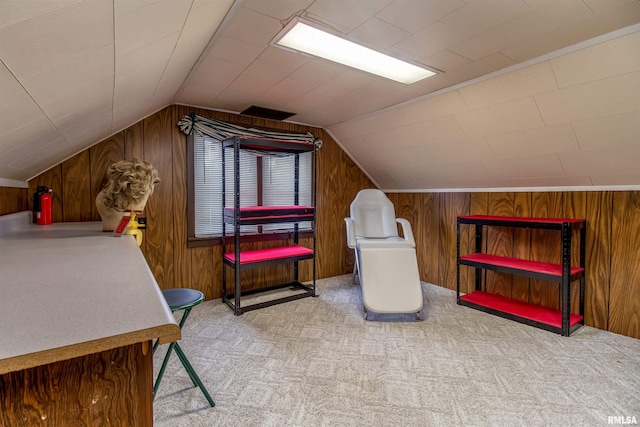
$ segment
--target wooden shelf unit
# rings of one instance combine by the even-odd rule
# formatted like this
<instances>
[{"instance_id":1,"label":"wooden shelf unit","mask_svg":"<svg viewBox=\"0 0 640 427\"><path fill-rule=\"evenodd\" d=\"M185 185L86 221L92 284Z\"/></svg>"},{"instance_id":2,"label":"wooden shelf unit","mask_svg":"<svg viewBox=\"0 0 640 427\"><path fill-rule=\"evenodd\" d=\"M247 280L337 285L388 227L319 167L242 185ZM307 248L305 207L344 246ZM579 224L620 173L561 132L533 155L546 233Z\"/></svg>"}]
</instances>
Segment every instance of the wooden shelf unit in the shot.
<instances>
[{"instance_id":1,"label":"wooden shelf unit","mask_svg":"<svg viewBox=\"0 0 640 427\"><path fill-rule=\"evenodd\" d=\"M575 219L531 218L478 215L458 216L457 223L457 303L509 319L567 336L584 324L585 243L586 231L585 219ZM562 242L562 256L559 264L519 259L482 253L482 230L484 226L556 230L560 231ZM498 295L493 295L482 290L482 270L489 270L559 283L561 287L560 298L560 311ZM460 225L475 225L475 254L460 255ZM460 265L475 268L475 291L462 296L460 290ZM572 239L574 230L580 230L580 266L571 266ZM580 280L579 314L570 314L571 293L571 283Z\"/></svg>"},{"instance_id":2,"label":"wooden shelf unit","mask_svg":"<svg viewBox=\"0 0 640 427\"><path fill-rule=\"evenodd\" d=\"M232 225L234 229L234 252L223 253L223 301L233 310L235 315L240 315L245 312L303 298L316 296L316 264L315 260L316 246L315 208L316 178L315 168L316 162L316 145L297 142L237 136L223 142L223 149L234 149L234 203L232 207L223 207L223 242L226 242L226 224ZM290 206L258 206L240 207L240 162L239 158L241 150L250 150L260 155L281 154L289 153L296 156L294 195L295 204ZM265 249L244 251L240 250L242 236L239 227L249 225L276 224L277 223L294 223L293 245ZM293 282L241 292L241 272L247 269L257 268L284 263L293 264ZM299 180L298 155L306 152L313 152L312 169L312 184L313 206L298 205ZM295 289L296 293L243 306L242 297L286 288ZM301 222L311 222L313 234L312 249L299 245L299 230L297 225ZM305 285L299 281L298 261L312 260L312 285ZM231 293L227 291L227 266L235 271L234 285ZM226 200L225 193L225 157L223 154L223 200Z\"/></svg>"}]
</instances>

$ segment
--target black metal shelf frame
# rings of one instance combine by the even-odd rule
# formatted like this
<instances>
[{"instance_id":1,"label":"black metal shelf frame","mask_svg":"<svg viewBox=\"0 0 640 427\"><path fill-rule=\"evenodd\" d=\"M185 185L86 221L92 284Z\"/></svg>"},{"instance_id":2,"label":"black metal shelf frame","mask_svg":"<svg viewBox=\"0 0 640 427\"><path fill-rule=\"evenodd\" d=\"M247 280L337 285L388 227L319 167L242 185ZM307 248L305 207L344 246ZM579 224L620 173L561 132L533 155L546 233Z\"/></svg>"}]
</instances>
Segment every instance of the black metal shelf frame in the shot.
<instances>
[{"instance_id":1,"label":"black metal shelf frame","mask_svg":"<svg viewBox=\"0 0 640 427\"><path fill-rule=\"evenodd\" d=\"M458 304L470 307L505 318L567 336L584 324L584 296L586 248L586 226L584 220L568 220L564 221L554 220L520 218L479 216L457 217L457 263L456 292ZM460 224L475 225L475 253L482 253L482 230L484 226L492 226L516 228L558 230L561 232L562 249L561 266L562 272L561 276L547 274L520 269L462 260L460 254ZM475 289L479 292L482 288L482 270L490 270L556 282L560 283L561 323L561 328L557 328L551 325L504 312L460 299L460 265L467 265L475 268ZM571 327L570 322L571 283L576 280L580 280L579 289L579 313L582 318L581 322ZM578 274L571 275L572 233L575 229L580 231L580 266L583 270Z\"/></svg>"},{"instance_id":2,"label":"black metal shelf frame","mask_svg":"<svg viewBox=\"0 0 640 427\"><path fill-rule=\"evenodd\" d=\"M223 223L234 225L234 260L231 261L224 256L225 251L223 246L222 255L223 261L222 268L223 300L233 311L236 316L251 311L307 297L316 297L316 262L315 255L317 250L316 215L316 172L317 150L316 145L288 141L236 136L226 140L221 144L222 156L222 177ZM299 199L300 165L299 154L312 151L312 209L295 210L295 214L282 210L275 210L261 218L252 217L248 218L240 210L240 153L242 149L264 154L285 153L295 155L294 205L298 205ZM241 264L241 256L240 245L242 237L240 230L240 225L249 225L283 223L294 223L293 240L294 245L299 245L299 222L311 222L312 234L312 254L286 257ZM293 282L241 292L241 272L248 269L284 263L293 263ZM233 217L225 212L226 190L226 176L225 151L228 147L233 149L234 169L234 196ZM285 296L258 303L242 306L242 297L284 289L300 290L300 293ZM312 285L305 285L299 281L298 261L312 260ZM226 271L228 267L235 270L233 292L227 292L227 276ZM226 242L226 226L223 226L223 242ZM275 215L285 215L291 213L287 218L274 218Z\"/></svg>"}]
</instances>

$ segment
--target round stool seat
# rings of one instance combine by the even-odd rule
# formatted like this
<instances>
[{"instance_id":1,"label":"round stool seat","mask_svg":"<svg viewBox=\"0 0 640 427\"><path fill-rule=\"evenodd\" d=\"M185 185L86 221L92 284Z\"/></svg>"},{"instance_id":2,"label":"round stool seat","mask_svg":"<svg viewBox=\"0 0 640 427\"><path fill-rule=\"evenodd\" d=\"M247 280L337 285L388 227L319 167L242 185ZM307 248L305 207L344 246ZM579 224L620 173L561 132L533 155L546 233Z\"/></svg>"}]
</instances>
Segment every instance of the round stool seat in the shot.
<instances>
[{"instance_id":1,"label":"round stool seat","mask_svg":"<svg viewBox=\"0 0 640 427\"><path fill-rule=\"evenodd\" d=\"M182 288L171 289L163 290L163 295L172 312L173 311L178 311L193 307L203 302L205 298L203 293L197 290Z\"/></svg>"}]
</instances>

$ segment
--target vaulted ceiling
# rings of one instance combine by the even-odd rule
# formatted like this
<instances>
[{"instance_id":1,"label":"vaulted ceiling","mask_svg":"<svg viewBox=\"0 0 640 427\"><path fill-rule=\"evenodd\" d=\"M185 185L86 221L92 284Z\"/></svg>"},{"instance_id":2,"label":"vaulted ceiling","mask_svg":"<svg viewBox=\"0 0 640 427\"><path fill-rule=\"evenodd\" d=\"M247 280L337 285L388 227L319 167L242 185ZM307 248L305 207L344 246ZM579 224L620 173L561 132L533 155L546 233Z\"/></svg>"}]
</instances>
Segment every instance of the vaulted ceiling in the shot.
<instances>
[{"instance_id":1,"label":"vaulted ceiling","mask_svg":"<svg viewBox=\"0 0 640 427\"><path fill-rule=\"evenodd\" d=\"M344 149L381 188L391 190L426 190L479 188L640 186L640 3L636 0L0 0L0 180L22 182L168 105L175 103L236 112L253 105L296 113L288 120L326 128ZM293 16L299 16L363 45L441 71L435 76L408 86L330 62L271 46L273 38Z\"/></svg>"}]
</instances>

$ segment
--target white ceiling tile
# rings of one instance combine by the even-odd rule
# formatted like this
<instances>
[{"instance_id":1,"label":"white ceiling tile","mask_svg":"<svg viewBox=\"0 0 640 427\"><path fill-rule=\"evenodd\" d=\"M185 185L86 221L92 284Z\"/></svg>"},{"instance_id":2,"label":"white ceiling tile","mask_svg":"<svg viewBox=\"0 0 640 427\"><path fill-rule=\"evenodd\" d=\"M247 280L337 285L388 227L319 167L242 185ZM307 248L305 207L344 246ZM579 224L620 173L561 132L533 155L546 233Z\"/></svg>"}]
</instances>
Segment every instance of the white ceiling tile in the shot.
<instances>
[{"instance_id":1,"label":"white ceiling tile","mask_svg":"<svg viewBox=\"0 0 640 427\"><path fill-rule=\"evenodd\" d=\"M471 62L471 60L448 50L444 50L425 57L424 56L423 63L430 67L446 72L450 70L461 66Z\"/></svg>"},{"instance_id":2,"label":"white ceiling tile","mask_svg":"<svg viewBox=\"0 0 640 427\"><path fill-rule=\"evenodd\" d=\"M589 150L597 148L602 148L625 145L630 145L634 143L640 144L640 125L637 121L639 114L633 113L604 117L593 118L586 120L576 121L572 123L579 144L582 150Z\"/></svg>"},{"instance_id":3,"label":"white ceiling tile","mask_svg":"<svg viewBox=\"0 0 640 427\"><path fill-rule=\"evenodd\" d=\"M455 116L458 122L464 131L468 136L481 136L542 126L543 123L535 103L532 98L524 98L526 99L512 101L457 114Z\"/></svg>"},{"instance_id":4,"label":"white ceiling tile","mask_svg":"<svg viewBox=\"0 0 640 427\"><path fill-rule=\"evenodd\" d=\"M597 175L592 175L591 177L592 185L597 186L623 186L640 185L640 174L635 174L633 175L611 175L607 176Z\"/></svg>"},{"instance_id":5,"label":"white ceiling tile","mask_svg":"<svg viewBox=\"0 0 640 427\"><path fill-rule=\"evenodd\" d=\"M616 54L615 45L613 41L602 43L549 60L559 87L564 87L606 78L619 74L619 67Z\"/></svg>"},{"instance_id":6,"label":"white ceiling tile","mask_svg":"<svg viewBox=\"0 0 640 427\"><path fill-rule=\"evenodd\" d=\"M372 17L378 12L392 2L392 0L353 0L337 2L333 0L317 0L306 10L311 14L321 19L321 22L329 22L337 24L350 31L357 27Z\"/></svg>"},{"instance_id":7,"label":"white ceiling tile","mask_svg":"<svg viewBox=\"0 0 640 427\"><path fill-rule=\"evenodd\" d=\"M557 125L540 127L526 129L524 132L531 146L540 153L544 153L559 152L557 153L576 151L580 149L574 130L571 124L566 123Z\"/></svg>"},{"instance_id":8,"label":"white ceiling tile","mask_svg":"<svg viewBox=\"0 0 640 427\"><path fill-rule=\"evenodd\" d=\"M128 78L132 75L139 73L141 69L151 70L152 69L157 69L161 75L168 62L176 45L178 39L179 33L173 33L161 39L156 40L136 50L125 53L119 53L116 57L115 65L116 69L116 85L119 80Z\"/></svg>"},{"instance_id":9,"label":"white ceiling tile","mask_svg":"<svg viewBox=\"0 0 640 427\"><path fill-rule=\"evenodd\" d=\"M555 77L548 61L546 61L501 75L499 78L505 93L508 99L518 99L558 89L556 82Z\"/></svg>"},{"instance_id":10,"label":"white ceiling tile","mask_svg":"<svg viewBox=\"0 0 640 427\"><path fill-rule=\"evenodd\" d=\"M283 66L293 70L297 69L312 60L310 56L303 55L299 53L273 46L269 46L260 54L259 58L262 60Z\"/></svg>"},{"instance_id":11,"label":"white ceiling tile","mask_svg":"<svg viewBox=\"0 0 640 427\"><path fill-rule=\"evenodd\" d=\"M491 178L507 178L530 177L550 177L565 176L566 174L556 153L545 154L497 159L486 159L482 161Z\"/></svg>"},{"instance_id":12,"label":"white ceiling tile","mask_svg":"<svg viewBox=\"0 0 640 427\"><path fill-rule=\"evenodd\" d=\"M50 139L34 138L24 139L20 145L9 151L5 152L0 155L0 162L9 165L16 167L23 167L15 165L22 165L26 164L25 159L30 157L32 158L35 153L38 157L47 155L47 153L55 150L59 145L67 143L59 133L57 138ZM46 134L46 124L44 121L41 123L34 123L35 127L40 127L39 134ZM32 134L36 133L32 131L28 132Z\"/></svg>"},{"instance_id":13,"label":"white ceiling tile","mask_svg":"<svg viewBox=\"0 0 640 427\"><path fill-rule=\"evenodd\" d=\"M578 22L585 17L593 16L593 12L580 0L565 0L559 1L555 0L546 3L534 9L529 12L513 18L504 23L504 27L510 29L514 34L518 34L532 40L550 32L574 23Z\"/></svg>"},{"instance_id":14,"label":"white ceiling tile","mask_svg":"<svg viewBox=\"0 0 640 427\"><path fill-rule=\"evenodd\" d=\"M61 8L78 0L35 0L27 1L16 0L12 1L2 1L2 14L0 14L0 28L11 25L60 8Z\"/></svg>"},{"instance_id":15,"label":"white ceiling tile","mask_svg":"<svg viewBox=\"0 0 640 427\"><path fill-rule=\"evenodd\" d=\"M234 13L233 19L224 27L224 35L233 38L262 47L266 48L275 35L283 28L283 24L279 20L246 8L240 7Z\"/></svg>"},{"instance_id":16,"label":"white ceiling tile","mask_svg":"<svg viewBox=\"0 0 640 427\"><path fill-rule=\"evenodd\" d=\"M526 40L513 46L502 49L500 52L506 56L516 61L520 62L532 59L568 46L573 44L572 40L557 30L554 30Z\"/></svg>"},{"instance_id":17,"label":"white ceiling tile","mask_svg":"<svg viewBox=\"0 0 640 427\"><path fill-rule=\"evenodd\" d=\"M394 45L390 48L401 53L405 52L418 58L424 58L439 52L445 50L467 38L465 34L439 22L435 22L422 30Z\"/></svg>"},{"instance_id":18,"label":"white ceiling tile","mask_svg":"<svg viewBox=\"0 0 640 427\"><path fill-rule=\"evenodd\" d=\"M479 59L493 53L498 52L513 45L525 40L525 37L514 33L509 29L503 26L497 26L489 29L472 38L466 40L450 47L449 50L463 57L475 60Z\"/></svg>"},{"instance_id":19,"label":"white ceiling tile","mask_svg":"<svg viewBox=\"0 0 640 427\"><path fill-rule=\"evenodd\" d=\"M405 0L401 1L395 1L378 13L376 17L410 33L415 33L464 5L463 1L455 0L432 0L428 1L418 0Z\"/></svg>"},{"instance_id":20,"label":"white ceiling tile","mask_svg":"<svg viewBox=\"0 0 640 427\"><path fill-rule=\"evenodd\" d=\"M634 1L613 9L609 9L596 15L592 14L581 17L581 19L573 21L572 25L567 24L560 30L576 43L626 27L638 24L640 21L640 1Z\"/></svg>"},{"instance_id":21,"label":"white ceiling tile","mask_svg":"<svg viewBox=\"0 0 640 427\"><path fill-rule=\"evenodd\" d=\"M634 4L635 0L584 0L584 2L596 15L625 5L633 2Z\"/></svg>"},{"instance_id":22,"label":"white ceiling tile","mask_svg":"<svg viewBox=\"0 0 640 427\"><path fill-rule=\"evenodd\" d=\"M208 57L200 65L200 66L190 78L190 84L183 89L178 95L176 100L182 103L198 105L206 105L215 98L238 77L245 67L218 59Z\"/></svg>"},{"instance_id":23,"label":"white ceiling tile","mask_svg":"<svg viewBox=\"0 0 640 427\"><path fill-rule=\"evenodd\" d=\"M440 85L445 87L468 81L487 74L507 67L514 64L514 61L499 53L494 53L478 60L463 65L451 70L446 73L435 76L441 80ZM425 79L432 80L435 78Z\"/></svg>"},{"instance_id":24,"label":"white ceiling tile","mask_svg":"<svg viewBox=\"0 0 640 427\"><path fill-rule=\"evenodd\" d=\"M567 123L553 126L546 126L533 128L514 132L510 132L485 136L486 141L491 148L496 158L522 157L523 156L551 153L571 152L580 150L579 146L571 125Z\"/></svg>"},{"instance_id":25,"label":"white ceiling tile","mask_svg":"<svg viewBox=\"0 0 640 427\"><path fill-rule=\"evenodd\" d=\"M113 0L113 5L116 17L129 13L134 11L148 6L154 3L158 3L162 0L138 0L134 1L128 0Z\"/></svg>"},{"instance_id":26,"label":"white ceiling tile","mask_svg":"<svg viewBox=\"0 0 640 427\"><path fill-rule=\"evenodd\" d=\"M456 30L469 36L477 34L486 30L492 27L497 26L515 17L525 15L532 10L524 3L518 0L475 0L440 19L441 22Z\"/></svg>"},{"instance_id":27,"label":"white ceiling tile","mask_svg":"<svg viewBox=\"0 0 640 427\"><path fill-rule=\"evenodd\" d=\"M172 34L180 32L184 25L191 5L191 0L164 0L152 3L144 7L116 17L115 27L116 55L120 56L139 49Z\"/></svg>"},{"instance_id":28,"label":"white ceiling tile","mask_svg":"<svg viewBox=\"0 0 640 427\"><path fill-rule=\"evenodd\" d=\"M461 87L458 91L462 96L467 106L471 110L492 105L500 104L505 102L509 99L499 77L495 77L467 86Z\"/></svg>"},{"instance_id":29,"label":"white ceiling tile","mask_svg":"<svg viewBox=\"0 0 640 427\"><path fill-rule=\"evenodd\" d=\"M565 171L568 176L610 175L615 175L616 171L614 166L607 155L607 150L597 149L595 150L589 150L563 153L559 153L558 155Z\"/></svg>"},{"instance_id":30,"label":"white ceiling tile","mask_svg":"<svg viewBox=\"0 0 640 427\"><path fill-rule=\"evenodd\" d=\"M609 75L593 67L586 76L569 68L554 75L548 61L469 86L454 86L582 40L640 22L640 3L636 0L472 0L363 0L346 2L297 0L142 0L134 2L119 0L48 1L12 2L0 19L0 64L7 64L0 82L0 154L0 177L8 179L25 179L26 172L31 176L165 106L175 102L237 112L252 104L296 112L290 121L330 127L336 123L350 153L378 183L402 189L435 186L564 185L634 179L638 155L640 112L640 63L637 34L620 37L610 42L616 55L604 59L621 67ZM406 87L332 63L272 47L268 43L294 13L323 23L372 48L447 71ZM576 133L584 147L603 146L601 156L609 166L601 170L572 166L577 174L567 177L555 161L546 163L537 156L580 153ZM534 158L516 171L520 176L491 177L480 160L501 159ZM61 143L54 152L40 146L58 139ZM575 86L557 89L556 76L562 81ZM213 35L224 18L224 29ZM65 140L51 120L65 133ZM622 123L611 117L624 116ZM461 94L474 109L470 111ZM2 161L16 163L2 167Z\"/></svg>"},{"instance_id":31,"label":"white ceiling tile","mask_svg":"<svg viewBox=\"0 0 640 427\"><path fill-rule=\"evenodd\" d=\"M21 122L19 127L9 128L6 134L2 135L3 146L0 150L0 163L7 164L15 162L17 159L12 155L7 154L14 150L18 150L26 144L35 144L36 148L40 144L46 144L50 141L59 140L62 136L47 117L42 116L37 118L32 118L27 121Z\"/></svg>"},{"instance_id":32,"label":"white ceiling tile","mask_svg":"<svg viewBox=\"0 0 640 427\"><path fill-rule=\"evenodd\" d=\"M111 2L99 0L85 0L36 16L31 19L0 29L0 57L11 71L22 78L31 74L35 74L44 67L53 67L59 65L80 54L89 53L107 45L113 44L113 11Z\"/></svg>"},{"instance_id":33,"label":"white ceiling tile","mask_svg":"<svg viewBox=\"0 0 640 427\"><path fill-rule=\"evenodd\" d=\"M640 31L639 31L614 40L615 49L621 73L627 73L640 70Z\"/></svg>"},{"instance_id":34,"label":"white ceiling tile","mask_svg":"<svg viewBox=\"0 0 640 427\"><path fill-rule=\"evenodd\" d=\"M246 66L249 65L264 52L265 48L240 40L225 36L220 36L208 52L207 56L223 59L226 61Z\"/></svg>"},{"instance_id":35,"label":"white ceiling tile","mask_svg":"<svg viewBox=\"0 0 640 427\"><path fill-rule=\"evenodd\" d=\"M258 99L261 105L265 106L261 101L274 102L278 105L286 104L296 98L302 96L310 90L309 85L305 82L290 78L285 78L261 95Z\"/></svg>"},{"instance_id":36,"label":"white ceiling tile","mask_svg":"<svg viewBox=\"0 0 640 427\"><path fill-rule=\"evenodd\" d=\"M548 176L550 177L518 178L510 179L509 187L558 187L564 186L568 187L585 186L591 186L592 184L590 177L586 176Z\"/></svg>"},{"instance_id":37,"label":"white ceiling tile","mask_svg":"<svg viewBox=\"0 0 640 427\"><path fill-rule=\"evenodd\" d=\"M279 20L284 20L289 18L303 10L307 9L315 0L277 0L268 2L263 0L244 0L242 4L243 7L247 8Z\"/></svg>"},{"instance_id":38,"label":"white ceiling tile","mask_svg":"<svg viewBox=\"0 0 640 427\"><path fill-rule=\"evenodd\" d=\"M635 72L593 82L564 88L554 91L541 94L535 96L536 103L544 120L547 125L593 118L616 114L622 114L637 111L640 104L640 72Z\"/></svg>"},{"instance_id":39,"label":"white ceiling tile","mask_svg":"<svg viewBox=\"0 0 640 427\"><path fill-rule=\"evenodd\" d=\"M379 19L371 18L358 27L353 31L349 33L349 39L370 47L378 51L383 51L411 35L410 33Z\"/></svg>"}]
</instances>

